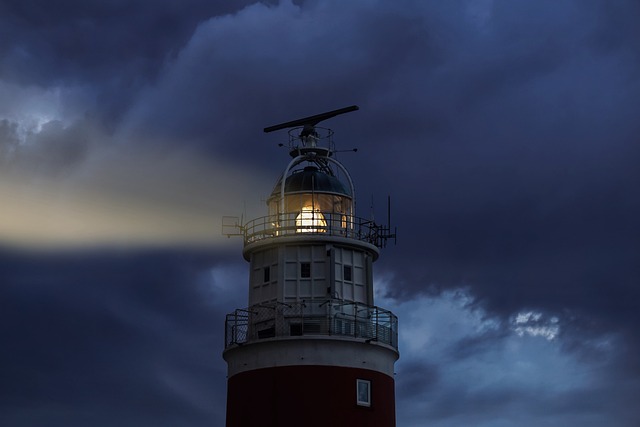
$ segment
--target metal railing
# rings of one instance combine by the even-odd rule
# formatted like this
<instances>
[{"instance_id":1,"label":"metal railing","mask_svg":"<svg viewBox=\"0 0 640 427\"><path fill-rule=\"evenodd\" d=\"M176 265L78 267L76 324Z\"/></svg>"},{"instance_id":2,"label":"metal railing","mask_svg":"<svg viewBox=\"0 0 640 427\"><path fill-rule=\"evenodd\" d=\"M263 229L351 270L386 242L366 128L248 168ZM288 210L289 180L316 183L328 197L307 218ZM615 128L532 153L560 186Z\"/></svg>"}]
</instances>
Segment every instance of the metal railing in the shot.
<instances>
[{"instance_id":1,"label":"metal railing","mask_svg":"<svg viewBox=\"0 0 640 427\"><path fill-rule=\"evenodd\" d=\"M274 303L257 305L242 309L238 309L226 316L225 329L225 348L232 346L269 338L314 335L327 335L356 338L383 343L398 349L398 321L396 316L390 311L374 306L334 299L290 303Z\"/></svg>"},{"instance_id":2,"label":"metal railing","mask_svg":"<svg viewBox=\"0 0 640 427\"><path fill-rule=\"evenodd\" d=\"M382 248L388 236L388 228L377 224L373 221L353 216L329 212L314 212L314 219L301 219L298 212L279 214L261 217L248 222L243 226L244 238L244 243L247 244L262 240L286 236L303 235L326 235L350 238L366 242Z\"/></svg>"}]
</instances>

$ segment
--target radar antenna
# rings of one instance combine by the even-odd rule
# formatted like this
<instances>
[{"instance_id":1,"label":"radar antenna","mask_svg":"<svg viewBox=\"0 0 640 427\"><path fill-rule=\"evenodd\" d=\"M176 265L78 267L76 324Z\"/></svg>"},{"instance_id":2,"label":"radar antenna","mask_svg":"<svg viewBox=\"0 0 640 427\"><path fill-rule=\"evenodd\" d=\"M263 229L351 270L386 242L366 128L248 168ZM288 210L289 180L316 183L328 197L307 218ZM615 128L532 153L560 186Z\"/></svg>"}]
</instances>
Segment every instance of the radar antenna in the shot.
<instances>
[{"instance_id":1,"label":"radar antenna","mask_svg":"<svg viewBox=\"0 0 640 427\"><path fill-rule=\"evenodd\" d=\"M347 107L279 124L264 128L264 133L290 128L288 132L289 136L289 143L290 155L294 158L301 155L306 155L312 163L316 163L320 168L332 175L333 173L328 170L328 166L323 158L332 156L334 150L332 138L333 130L317 126L320 122L339 115L354 111L359 110L359 106L353 105Z\"/></svg>"},{"instance_id":2,"label":"radar antenna","mask_svg":"<svg viewBox=\"0 0 640 427\"><path fill-rule=\"evenodd\" d=\"M283 129L302 126L303 128L301 133L301 137L310 135L314 130L315 126L320 122L339 115L354 111L359 110L359 106L353 105L348 107L343 108L323 113L303 118L279 124L264 128L264 132L267 133Z\"/></svg>"}]
</instances>

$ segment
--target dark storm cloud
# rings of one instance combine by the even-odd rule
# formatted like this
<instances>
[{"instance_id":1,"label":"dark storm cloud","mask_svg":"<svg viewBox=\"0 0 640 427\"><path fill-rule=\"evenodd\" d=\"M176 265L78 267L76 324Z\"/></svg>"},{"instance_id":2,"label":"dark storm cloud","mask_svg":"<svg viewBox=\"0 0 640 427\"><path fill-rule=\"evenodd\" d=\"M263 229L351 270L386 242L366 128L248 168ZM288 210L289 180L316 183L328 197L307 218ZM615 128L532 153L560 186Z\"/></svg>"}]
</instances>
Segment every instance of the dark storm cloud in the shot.
<instances>
[{"instance_id":1,"label":"dark storm cloud","mask_svg":"<svg viewBox=\"0 0 640 427\"><path fill-rule=\"evenodd\" d=\"M602 425L609 421L631 427L637 411L627 404L638 389L639 345L633 325L640 323L640 184L637 112L640 110L640 7L635 1L519 1L385 2L5 2L0 6L0 90L12 94L0 106L0 155L7 168L29 171L40 163L55 184L72 169L86 171L79 176L92 183L91 171L115 185L87 186L87 194L129 195L127 204L145 195L168 201L155 207L221 197L219 204L234 215L237 200L202 188L251 189L267 194L288 159L275 148L287 135L262 135L261 127L356 103L362 110L325 123L335 130L338 150L359 147L358 154L338 154L354 177L361 216L369 218L372 193L377 220L385 222L385 194L391 194L393 220L399 226L398 246L386 249L376 266L378 277L388 277L387 298L396 305L429 298L440 301L450 290L465 289L469 299L464 309L439 313L444 320L475 310L502 326L482 333L451 333L449 323L429 331L441 337L440 347L412 342L431 326L413 312L434 306L413 306L401 316L401 326L410 327L398 367L399 425L421 426L428 414L435 425L488 423L503 418L517 425ZM174 349L201 341L213 313L204 308L196 292L185 285L178 293L173 282L199 283L208 262L159 254L106 262L82 258L84 268L62 256L48 265L41 260L27 259L30 267L11 265L20 259L6 253L1 279L13 285L1 289L6 296L4 329L18 351L8 356L32 382L6 385L3 394L13 399L42 401L58 378L69 387L73 398L80 398L80 385L73 382L77 354L89 354L86 366L103 366L115 378L132 378L126 400L134 401L145 391L153 397L141 405L170 406L167 414L182 414L187 400L173 399L182 379L215 400L223 393L196 380L199 372L223 369L204 360L202 353L181 353ZM513 316L530 309L543 319L529 324L533 331L559 324L554 338L514 352ZM25 133L20 117L44 99L33 88L60 89L60 105L70 110L49 116ZM174 158L174 148L188 146L194 153L173 169L174 164L128 154L162 152L161 159ZM196 172L197 176L181 181L196 158L215 160L213 176ZM116 386L101 375L85 385L99 384L100 399L111 403ZM32 352L42 339L56 356L39 365ZM96 147L123 148L107 162L96 161ZM179 372L160 386L149 379L158 372ZM59 287L16 286L54 278ZM33 370L45 376L42 392L29 374ZM35 100L9 115L23 97ZM94 330L105 336L105 344L91 340ZM575 385L567 373L591 380ZM37 340L15 331L33 330ZM32 325L52 324L44 333ZM161 368L143 362L151 357ZM151 291L157 280L160 294Z\"/></svg>"},{"instance_id":2,"label":"dark storm cloud","mask_svg":"<svg viewBox=\"0 0 640 427\"><path fill-rule=\"evenodd\" d=\"M0 4L0 79L6 82L39 86L60 85L65 86L81 85L91 92L100 105L93 113L98 114L100 119L110 124L118 118L140 88L152 81L164 62L178 52L200 22L213 16L235 12L251 2L247 1L173 1L151 2L143 0L110 2L66 0L61 2L19 1L8 0Z\"/></svg>"},{"instance_id":3,"label":"dark storm cloud","mask_svg":"<svg viewBox=\"0 0 640 427\"><path fill-rule=\"evenodd\" d=\"M410 67L413 59L424 56L438 56L429 51L427 30L422 21L407 10L382 4L382 10L372 7L361 8L340 4L338 14L331 13L331 7L320 2L308 9L283 2L277 8L256 3L235 15L211 19L200 26L190 41L175 59L167 64L156 85L143 93L125 121L125 127L136 134L169 135L187 140L198 139L204 145L215 149L216 154L252 162L266 154L275 161L274 147L284 136L265 137L260 130L270 124L291 119L292 114L306 115L375 97L394 78L398 68ZM248 144L257 155L247 157L237 146ZM183 108L175 109L176 102Z\"/></svg>"},{"instance_id":4,"label":"dark storm cloud","mask_svg":"<svg viewBox=\"0 0 640 427\"><path fill-rule=\"evenodd\" d=\"M16 169L35 166L39 171L34 170L30 172L40 172L55 175L69 171L83 161L94 136L88 127L78 124L66 127L59 121L53 120L44 123L38 132L27 135L23 144L10 143L6 148L7 153L3 167L7 168ZM15 126L13 126L13 141L20 140L15 131ZM12 141L10 136L8 141Z\"/></svg>"},{"instance_id":5,"label":"dark storm cloud","mask_svg":"<svg viewBox=\"0 0 640 427\"><path fill-rule=\"evenodd\" d=\"M526 303L558 310L567 306L626 322L638 300L638 228L636 219L640 206L635 190L640 177L635 164L640 155L637 140L638 126L632 112L639 110L637 63L631 55L636 38L619 38L605 51L595 43L609 32L631 32L631 27L611 28L608 24L621 9L600 17L601 6L562 2L552 9L537 3L495 2L485 29L461 29L441 69L452 72L432 73L433 79L419 88L425 99L406 105L388 105L397 118L402 112L446 110L447 122L434 131L415 122L412 127L400 127L379 115L365 131L370 142L380 128L390 129L388 157L371 156L379 170L393 170L398 184L381 183L391 191L397 204L395 218L401 225L401 241L428 260L418 265L401 250L392 258L414 274L397 292L418 292L432 286L470 285L492 308L509 314ZM373 192L379 182L374 181L365 189ZM396 169L390 159L405 167Z\"/></svg>"},{"instance_id":6,"label":"dark storm cloud","mask_svg":"<svg viewBox=\"0 0 640 427\"><path fill-rule=\"evenodd\" d=\"M209 362L218 357L223 343L222 316L218 304L228 299L220 291L229 284L219 283L208 272L224 258L218 254L157 252L144 254L95 252L49 255L2 252L0 329L3 345L0 419L3 425L68 425L76 423L111 426L114 414L126 424L153 419L154 425L202 425L224 406L224 383L217 384L210 379L223 374L219 365Z\"/></svg>"},{"instance_id":7,"label":"dark storm cloud","mask_svg":"<svg viewBox=\"0 0 640 427\"><path fill-rule=\"evenodd\" d=\"M18 147L20 141L17 132L17 123L4 119L0 121L0 164L5 164L12 154Z\"/></svg>"},{"instance_id":8,"label":"dark storm cloud","mask_svg":"<svg viewBox=\"0 0 640 427\"><path fill-rule=\"evenodd\" d=\"M400 396L409 398L423 393L426 391L432 391L438 388L438 382L439 370L437 365L427 363L423 361L416 361L403 364L402 369L397 375L403 375L407 377L401 390L403 396Z\"/></svg>"},{"instance_id":9,"label":"dark storm cloud","mask_svg":"<svg viewBox=\"0 0 640 427\"><path fill-rule=\"evenodd\" d=\"M108 2L67 0L53 3L37 1L9 1L2 2L0 24L4 36L0 45L0 55L3 59L0 67L2 79L24 83L46 85L51 83L86 82L97 83L102 79L148 78L153 76L161 63L170 55L178 50L188 40L198 23L210 17L237 11L251 2L245 1L212 2L199 0L151 2L145 1L112 1Z\"/></svg>"}]
</instances>

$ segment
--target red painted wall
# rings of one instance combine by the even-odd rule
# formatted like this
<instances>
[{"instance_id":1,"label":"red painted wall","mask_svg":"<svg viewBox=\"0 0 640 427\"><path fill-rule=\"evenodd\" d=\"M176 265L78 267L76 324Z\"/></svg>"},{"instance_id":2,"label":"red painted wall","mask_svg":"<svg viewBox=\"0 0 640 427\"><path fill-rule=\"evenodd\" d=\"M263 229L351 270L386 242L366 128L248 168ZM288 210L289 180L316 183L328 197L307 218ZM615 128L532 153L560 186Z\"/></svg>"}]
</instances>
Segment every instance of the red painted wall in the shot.
<instances>
[{"instance_id":1,"label":"red painted wall","mask_svg":"<svg viewBox=\"0 0 640 427\"><path fill-rule=\"evenodd\" d=\"M235 375L228 380L226 427L339 427L343 426L356 427L395 427L395 406L394 379L378 372L363 369L323 366L290 366L254 370ZM356 379L371 380L371 407L358 406L356 402Z\"/></svg>"}]
</instances>

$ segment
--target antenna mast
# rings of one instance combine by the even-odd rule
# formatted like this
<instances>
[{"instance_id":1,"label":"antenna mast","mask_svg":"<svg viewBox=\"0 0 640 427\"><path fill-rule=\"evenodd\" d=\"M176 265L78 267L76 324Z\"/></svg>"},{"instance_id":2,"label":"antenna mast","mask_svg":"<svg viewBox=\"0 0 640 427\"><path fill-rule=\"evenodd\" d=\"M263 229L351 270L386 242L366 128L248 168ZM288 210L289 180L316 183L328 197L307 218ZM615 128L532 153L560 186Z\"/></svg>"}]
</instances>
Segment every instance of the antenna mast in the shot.
<instances>
[{"instance_id":1,"label":"antenna mast","mask_svg":"<svg viewBox=\"0 0 640 427\"><path fill-rule=\"evenodd\" d=\"M304 156L306 160L314 164L329 175L334 176L334 172L329 165L329 159L335 151L332 138L333 134L332 130L327 128L317 127L318 123L339 115L358 110L360 109L357 105L347 107L282 123L264 128L264 132L267 133L289 128L289 155L295 159Z\"/></svg>"}]
</instances>

